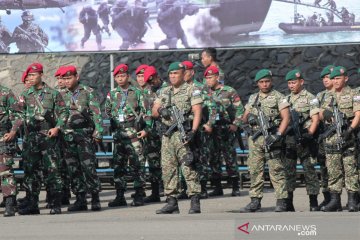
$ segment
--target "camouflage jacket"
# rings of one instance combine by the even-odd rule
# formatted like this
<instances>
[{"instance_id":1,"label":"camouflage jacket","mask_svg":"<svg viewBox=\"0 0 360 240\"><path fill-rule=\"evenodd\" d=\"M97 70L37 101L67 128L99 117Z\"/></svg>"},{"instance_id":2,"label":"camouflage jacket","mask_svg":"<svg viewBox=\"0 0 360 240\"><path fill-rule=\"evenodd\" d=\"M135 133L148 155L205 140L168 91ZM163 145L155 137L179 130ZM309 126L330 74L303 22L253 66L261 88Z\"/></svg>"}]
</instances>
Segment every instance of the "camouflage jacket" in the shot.
<instances>
[{"instance_id":1,"label":"camouflage jacket","mask_svg":"<svg viewBox=\"0 0 360 240\"><path fill-rule=\"evenodd\" d=\"M314 115L319 113L319 102L317 98L312 94L306 90L304 89L297 94L295 94L291 93L291 94L287 96L287 100L292 108L296 111L302 116L305 121L303 125L305 127L303 128L308 128L311 124L311 117Z\"/></svg>"},{"instance_id":2,"label":"camouflage jacket","mask_svg":"<svg viewBox=\"0 0 360 240\"><path fill-rule=\"evenodd\" d=\"M0 130L3 132L8 132L11 130L9 129L16 131L18 130L21 124L21 114L17 99L16 97L11 90L5 87L0 85Z\"/></svg>"},{"instance_id":3,"label":"camouflage jacket","mask_svg":"<svg viewBox=\"0 0 360 240\"><path fill-rule=\"evenodd\" d=\"M235 89L229 86L224 85L220 85L220 87L214 90L210 89L208 95L210 97L215 101L217 109L217 114L219 114L217 121L220 124L227 122L235 125L239 127L241 126L241 118L244 112L244 108L241 102L241 100Z\"/></svg>"},{"instance_id":4,"label":"camouflage jacket","mask_svg":"<svg viewBox=\"0 0 360 240\"><path fill-rule=\"evenodd\" d=\"M151 110L146 108L146 103L145 105L144 97L140 90L130 85L127 92L123 91L119 86L115 89L110 91L107 96L105 104L105 111L108 116L118 125L127 122L135 121L137 116L143 115L146 124L145 131L150 131L152 124L152 120L146 116L151 116Z\"/></svg>"},{"instance_id":5,"label":"camouflage jacket","mask_svg":"<svg viewBox=\"0 0 360 240\"><path fill-rule=\"evenodd\" d=\"M64 95L67 94L68 91L67 88L59 88L59 86L55 86L55 88L54 89L60 92L61 95L64 99Z\"/></svg>"},{"instance_id":6,"label":"camouflage jacket","mask_svg":"<svg viewBox=\"0 0 360 240\"><path fill-rule=\"evenodd\" d=\"M19 50L19 52L44 52L49 40L47 35L38 25L31 23L30 25L26 25L22 24L19 26L15 28L13 35L13 39L16 43L17 46Z\"/></svg>"},{"instance_id":7,"label":"camouflage jacket","mask_svg":"<svg viewBox=\"0 0 360 240\"><path fill-rule=\"evenodd\" d=\"M9 31L4 25L0 24L0 53L9 53L9 45L12 41L12 35Z\"/></svg>"},{"instance_id":8,"label":"camouflage jacket","mask_svg":"<svg viewBox=\"0 0 360 240\"><path fill-rule=\"evenodd\" d=\"M209 93L209 88L205 85L195 80L193 82L194 89L197 90L201 91L202 98L203 102L202 115L202 123L211 126L215 125L216 121L217 113L217 108L216 103Z\"/></svg>"},{"instance_id":9,"label":"camouflage jacket","mask_svg":"<svg viewBox=\"0 0 360 240\"><path fill-rule=\"evenodd\" d=\"M174 87L170 86L165 87L161 92L159 96L155 101L155 103L159 104L163 107L169 107L175 105L178 109L184 113L185 118L190 116L192 111L192 105L202 104L203 101L201 95L200 91L194 89L194 86L186 83L184 83L179 87L178 92L174 93ZM172 122L169 120L161 119L164 124L171 127Z\"/></svg>"},{"instance_id":10,"label":"camouflage jacket","mask_svg":"<svg viewBox=\"0 0 360 240\"><path fill-rule=\"evenodd\" d=\"M100 106L99 101L98 101L92 88L89 87L82 84L79 84L77 88L73 91L67 90L66 94L64 94L64 98L66 105L69 110L69 118L66 125L67 130L93 127L94 129L93 137L101 139L104 131L102 124L102 120Z\"/></svg>"},{"instance_id":11,"label":"camouflage jacket","mask_svg":"<svg viewBox=\"0 0 360 240\"><path fill-rule=\"evenodd\" d=\"M324 103L324 101L325 99L327 94L331 93L331 91L327 90L326 90L319 92L316 96L317 100L318 98L319 104L320 109L323 105Z\"/></svg>"},{"instance_id":12,"label":"camouflage jacket","mask_svg":"<svg viewBox=\"0 0 360 240\"><path fill-rule=\"evenodd\" d=\"M19 104L22 111L21 115L22 117L22 121L25 121L27 128L34 129L38 129L41 125L46 124L49 126L46 128L57 127L63 130L69 115L69 111L66 107L65 103L59 92L51 88L45 83L43 83L43 87L40 89L35 89L34 86L24 91L19 98Z\"/></svg>"},{"instance_id":13,"label":"camouflage jacket","mask_svg":"<svg viewBox=\"0 0 360 240\"><path fill-rule=\"evenodd\" d=\"M245 107L245 109L256 116L258 116L258 112L256 108L255 107L256 101L260 103L260 107L266 116L270 118L270 120L275 124L273 125L279 126L279 125L281 121L280 111L290 106L290 105L284 95L277 91L273 89L271 91L267 93L263 93L260 91L257 93L251 95L248 102Z\"/></svg>"}]
</instances>

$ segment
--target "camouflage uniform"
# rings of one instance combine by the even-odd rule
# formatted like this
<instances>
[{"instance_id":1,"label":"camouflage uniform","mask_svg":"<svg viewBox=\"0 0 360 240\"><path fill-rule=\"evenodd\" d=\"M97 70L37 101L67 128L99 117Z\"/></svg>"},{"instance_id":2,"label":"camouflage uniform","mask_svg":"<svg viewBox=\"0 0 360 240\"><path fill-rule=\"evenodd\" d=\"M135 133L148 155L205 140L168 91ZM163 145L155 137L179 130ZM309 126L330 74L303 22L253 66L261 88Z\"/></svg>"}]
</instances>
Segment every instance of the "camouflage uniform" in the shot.
<instances>
[{"instance_id":1,"label":"camouflage uniform","mask_svg":"<svg viewBox=\"0 0 360 240\"><path fill-rule=\"evenodd\" d=\"M92 88L81 84L73 91L68 91L64 96L66 104L70 112L69 119L66 125L64 137L66 149L64 156L66 161L72 185L71 188L76 195L88 193L97 194L101 189L100 181L96 173L97 162L95 152L96 152L95 145L93 138L102 139L103 128L100 107L99 103Z\"/></svg>"},{"instance_id":2,"label":"camouflage uniform","mask_svg":"<svg viewBox=\"0 0 360 240\"><path fill-rule=\"evenodd\" d=\"M337 134L334 134L326 138L324 143L326 154L326 164L329 176L328 185L330 192L335 193L341 193L344 185L348 192L358 192L359 188L359 181L358 176L357 161L355 157L355 136L351 135L350 139L348 139L343 147L338 151L334 148L337 138ZM345 120L349 124L356 111L360 111L360 95L356 92L346 85L339 94L332 93L326 96L322 109L327 109L332 111L332 103L336 101L340 112L344 113L346 117Z\"/></svg>"},{"instance_id":3,"label":"camouflage uniform","mask_svg":"<svg viewBox=\"0 0 360 240\"><path fill-rule=\"evenodd\" d=\"M46 83L42 83L43 87L39 90L32 87L21 94L19 104L23 108L22 117L26 124L25 137L28 145L27 149L28 153L26 160L27 171L29 175L25 176L25 180L31 194L34 199L34 204L37 209L38 196L41 189L42 176L41 172L43 171L46 185L51 194L56 195L62 193L62 182L59 170L60 166L60 153L58 144L59 140L57 137L49 138L47 135L48 130L54 127L63 128L68 117L68 111L62 98L59 92L49 87Z\"/></svg>"},{"instance_id":4,"label":"camouflage uniform","mask_svg":"<svg viewBox=\"0 0 360 240\"><path fill-rule=\"evenodd\" d=\"M281 158L281 142L277 142L272 145L270 149L270 153L266 155L264 148L264 138L261 134L254 142L250 135L248 141L249 150L248 163L251 181L251 184L249 194L251 198L257 198L261 199L263 196L264 176L265 160L267 160L271 181L275 189L275 195L276 199L286 199L288 196L286 186L286 179L285 166ZM289 103L285 99L284 95L275 90L271 90L270 92L265 94L260 91L250 96L249 101L244 108L257 117L258 113L255 107L256 102L261 103L261 109L267 117L271 118L275 126L279 126L281 121L280 114L281 110L289 107ZM254 126L252 131L258 131L260 127Z\"/></svg>"},{"instance_id":5,"label":"camouflage uniform","mask_svg":"<svg viewBox=\"0 0 360 240\"><path fill-rule=\"evenodd\" d=\"M105 105L106 114L111 118L112 124L112 128L114 132L114 139L115 147L113 157L112 165L114 169L114 176L115 188L119 190L126 191L126 181L125 176L127 172L127 164L129 161L129 170L134 179L134 187L138 192L143 191L143 187L145 186L145 177L141 167L141 163L145 162L143 152L142 144L137 137L137 132L141 129L137 129L136 116L143 115L150 116L150 113L146 111L144 100L140 90L130 85L127 91L123 91L119 86L108 94ZM146 122L145 131L150 133L151 120L147 119Z\"/></svg>"},{"instance_id":6,"label":"camouflage uniform","mask_svg":"<svg viewBox=\"0 0 360 240\"><path fill-rule=\"evenodd\" d=\"M293 192L296 187L296 171L297 159L299 158L302 165L303 165L306 185L307 195L319 195L319 183L316 172L314 168L314 161L312 161L311 150L311 146L316 144L316 142L312 140L311 141L307 139L297 144L294 134L291 133L286 136L286 156L285 156L287 167L286 166L287 171L288 191ZM319 103L315 96L307 91L308 90L303 89L297 94L290 93L287 97L288 101L294 111L298 112L300 119L300 121L305 120L299 125L301 133L307 130L311 124L311 117L314 115L319 113Z\"/></svg>"},{"instance_id":7,"label":"camouflage uniform","mask_svg":"<svg viewBox=\"0 0 360 240\"><path fill-rule=\"evenodd\" d=\"M36 24L32 23L28 24L24 24L24 23L15 28L15 29L13 33L13 38L19 50L19 52L43 52L45 51L44 46L48 46L48 37L46 33ZM31 38L24 34L24 30L28 35L32 37ZM22 30L19 29L21 28Z\"/></svg>"},{"instance_id":8,"label":"camouflage uniform","mask_svg":"<svg viewBox=\"0 0 360 240\"><path fill-rule=\"evenodd\" d=\"M191 197L200 193L199 177L192 164L186 167L185 162L193 160L193 156L189 146L182 143L179 131L174 131L170 137L162 136L161 161L163 178L165 190L165 195L169 197L176 198L176 196L179 192L179 174L178 169L180 164L181 170L186 180L187 188L187 195ZM186 83L184 83L179 87L178 92L174 93L173 88L170 86L163 89L159 97L155 101L155 103L159 104L163 107L174 105L181 111L185 112L185 115L189 115L191 111L191 106L202 103L201 94L200 92L195 92L194 87ZM168 127L171 125L171 121L162 119L162 123Z\"/></svg>"},{"instance_id":9,"label":"camouflage uniform","mask_svg":"<svg viewBox=\"0 0 360 240\"><path fill-rule=\"evenodd\" d=\"M5 198L17 195L16 194L16 182L12 172L12 166L14 163L13 157L15 153L16 149L16 138L10 142L5 142L3 139L4 135L11 130L16 131L19 127L19 110L17 106L17 99L11 90L7 88L0 85L0 173L1 191L4 197Z\"/></svg>"},{"instance_id":10,"label":"camouflage uniform","mask_svg":"<svg viewBox=\"0 0 360 240\"><path fill-rule=\"evenodd\" d=\"M0 19L0 53L9 53L9 45L12 41L12 35L9 31L1 22L1 16Z\"/></svg>"}]
</instances>

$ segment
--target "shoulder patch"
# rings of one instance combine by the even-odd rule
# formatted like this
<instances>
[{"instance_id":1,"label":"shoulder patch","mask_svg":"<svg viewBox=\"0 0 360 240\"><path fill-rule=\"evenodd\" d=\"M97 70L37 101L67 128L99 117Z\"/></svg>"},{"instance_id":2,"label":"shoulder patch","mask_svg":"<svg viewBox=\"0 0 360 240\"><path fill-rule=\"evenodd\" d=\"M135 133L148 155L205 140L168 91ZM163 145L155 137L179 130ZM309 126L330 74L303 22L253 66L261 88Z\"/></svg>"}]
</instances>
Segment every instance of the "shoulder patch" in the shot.
<instances>
[{"instance_id":1,"label":"shoulder patch","mask_svg":"<svg viewBox=\"0 0 360 240\"><path fill-rule=\"evenodd\" d=\"M360 102L360 95L355 95L353 98L354 102Z\"/></svg>"},{"instance_id":2,"label":"shoulder patch","mask_svg":"<svg viewBox=\"0 0 360 240\"><path fill-rule=\"evenodd\" d=\"M192 96L195 96L193 97L201 95L201 91L197 89L193 91Z\"/></svg>"},{"instance_id":3,"label":"shoulder patch","mask_svg":"<svg viewBox=\"0 0 360 240\"><path fill-rule=\"evenodd\" d=\"M319 100L317 98L313 98L315 99L310 100L310 105L315 106L319 105Z\"/></svg>"}]
</instances>

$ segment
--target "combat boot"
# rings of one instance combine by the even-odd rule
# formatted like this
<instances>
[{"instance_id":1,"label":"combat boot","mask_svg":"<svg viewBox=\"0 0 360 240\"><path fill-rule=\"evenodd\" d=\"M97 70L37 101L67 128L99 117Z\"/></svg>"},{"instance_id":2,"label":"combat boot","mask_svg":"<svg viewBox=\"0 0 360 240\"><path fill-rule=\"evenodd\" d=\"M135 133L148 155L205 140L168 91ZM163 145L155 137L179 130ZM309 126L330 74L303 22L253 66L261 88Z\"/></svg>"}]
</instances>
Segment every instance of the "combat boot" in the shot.
<instances>
[{"instance_id":1,"label":"combat boot","mask_svg":"<svg viewBox=\"0 0 360 240\"><path fill-rule=\"evenodd\" d=\"M15 211L14 206L16 202L15 196L9 196L5 198L4 197L5 205L5 210L3 216L6 217L15 216Z\"/></svg>"},{"instance_id":2,"label":"combat boot","mask_svg":"<svg viewBox=\"0 0 360 240\"><path fill-rule=\"evenodd\" d=\"M318 205L317 195L309 195L310 207L310 211L319 211L320 209Z\"/></svg>"},{"instance_id":3,"label":"combat boot","mask_svg":"<svg viewBox=\"0 0 360 240\"><path fill-rule=\"evenodd\" d=\"M84 211L88 210L86 196L86 192L81 192L76 195L76 200L73 205L69 206L68 209L69 212L76 211Z\"/></svg>"},{"instance_id":4,"label":"combat boot","mask_svg":"<svg viewBox=\"0 0 360 240\"><path fill-rule=\"evenodd\" d=\"M323 202L320 203L319 208L320 209L324 206L328 204L329 203L331 199L330 192L328 191L324 192L323 193L324 198Z\"/></svg>"},{"instance_id":5,"label":"combat boot","mask_svg":"<svg viewBox=\"0 0 360 240\"><path fill-rule=\"evenodd\" d=\"M203 180L199 183L201 184L201 188L200 199L206 199L208 198L207 187L207 181L205 180Z\"/></svg>"},{"instance_id":6,"label":"combat boot","mask_svg":"<svg viewBox=\"0 0 360 240\"><path fill-rule=\"evenodd\" d=\"M91 208L92 211L99 211L101 210L101 206L99 197L99 193L92 193Z\"/></svg>"},{"instance_id":7,"label":"combat boot","mask_svg":"<svg viewBox=\"0 0 360 240\"><path fill-rule=\"evenodd\" d=\"M157 182L151 182L151 191L152 191L151 195L147 197L144 199L144 203L160 202L161 200L160 201L159 190L159 183Z\"/></svg>"},{"instance_id":8,"label":"combat boot","mask_svg":"<svg viewBox=\"0 0 360 240\"><path fill-rule=\"evenodd\" d=\"M38 205L38 196L30 196L28 205L23 208L22 208L18 210L18 214L23 215L31 215L40 214L40 211Z\"/></svg>"},{"instance_id":9,"label":"combat boot","mask_svg":"<svg viewBox=\"0 0 360 240\"><path fill-rule=\"evenodd\" d=\"M341 200L340 193L330 192L330 199L329 203L321 208L321 211L328 212L342 211Z\"/></svg>"},{"instance_id":10,"label":"combat boot","mask_svg":"<svg viewBox=\"0 0 360 240\"><path fill-rule=\"evenodd\" d=\"M178 214L179 212L178 203L176 198L174 197L168 197L167 202L167 204L162 208L156 211L156 214Z\"/></svg>"},{"instance_id":11,"label":"combat boot","mask_svg":"<svg viewBox=\"0 0 360 240\"><path fill-rule=\"evenodd\" d=\"M62 197L62 193L60 192L56 192L58 193L53 193L52 196L52 201L53 199L51 206L50 214L52 215L57 214L61 214L61 207Z\"/></svg>"},{"instance_id":12,"label":"combat boot","mask_svg":"<svg viewBox=\"0 0 360 240\"><path fill-rule=\"evenodd\" d=\"M358 212L359 210L358 206L357 205L357 192L348 192L348 211L351 212Z\"/></svg>"},{"instance_id":13,"label":"combat boot","mask_svg":"<svg viewBox=\"0 0 360 240\"><path fill-rule=\"evenodd\" d=\"M159 186L159 195L160 197L164 197L165 196L164 191L164 186L163 181L160 181Z\"/></svg>"},{"instance_id":14,"label":"combat boot","mask_svg":"<svg viewBox=\"0 0 360 240\"><path fill-rule=\"evenodd\" d=\"M134 198L133 199L133 203L132 201L131 206L135 206L133 207L139 206L143 206L144 204L144 190L141 186L141 188L137 188L135 192Z\"/></svg>"},{"instance_id":15,"label":"combat boot","mask_svg":"<svg viewBox=\"0 0 360 240\"><path fill-rule=\"evenodd\" d=\"M239 211L243 213L256 212L261 211L261 198L251 197L251 202L244 208Z\"/></svg>"},{"instance_id":16,"label":"combat boot","mask_svg":"<svg viewBox=\"0 0 360 240\"><path fill-rule=\"evenodd\" d=\"M295 212L295 209L293 203L293 192L288 192L288 198L286 199L287 203L286 202L287 210L287 211L291 212Z\"/></svg>"},{"instance_id":17,"label":"combat boot","mask_svg":"<svg viewBox=\"0 0 360 240\"><path fill-rule=\"evenodd\" d=\"M188 213L190 214L194 214L201 213L200 202L200 196L198 194L191 196L191 206Z\"/></svg>"},{"instance_id":18,"label":"combat boot","mask_svg":"<svg viewBox=\"0 0 360 240\"><path fill-rule=\"evenodd\" d=\"M218 196L223 196L223 191L221 183L221 179L215 179L214 181L215 187L213 191L208 194L209 197Z\"/></svg>"},{"instance_id":19,"label":"combat boot","mask_svg":"<svg viewBox=\"0 0 360 240\"><path fill-rule=\"evenodd\" d=\"M232 194L230 195L235 196L240 196L239 177L234 177L236 178L232 178Z\"/></svg>"},{"instance_id":20,"label":"combat boot","mask_svg":"<svg viewBox=\"0 0 360 240\"><path fill-rule=\"evenodd\" d=\"M64 205L70 205L70 202L71 194L69 189L64 189L64 193L63 195L61 204Z\"/></svg>"},{"instance_id":21,"label":"combat boot","mask_svg":"<svg viewBox=\"0 0 360 240\"><path fill-rule=\"evenodd\" d=\"M278 212L286 212L288 211L288 207L287 205L288 199L277 199L276 204L275 210L273 211Z\"/></svg>"},{"instance_id":22,"label":"combat boot","mask_svg":"<svg viewBox=\"0 0 360 240\"><path fill-rule=\"evenodd\" d=\"M114 207L123 206L127 206L127 204L126 200L124 196L124 190L120 189L117 189L116 192L116 197L112 202L111 200L108 204L108 207Z\"/></svg>"}]
</instances>

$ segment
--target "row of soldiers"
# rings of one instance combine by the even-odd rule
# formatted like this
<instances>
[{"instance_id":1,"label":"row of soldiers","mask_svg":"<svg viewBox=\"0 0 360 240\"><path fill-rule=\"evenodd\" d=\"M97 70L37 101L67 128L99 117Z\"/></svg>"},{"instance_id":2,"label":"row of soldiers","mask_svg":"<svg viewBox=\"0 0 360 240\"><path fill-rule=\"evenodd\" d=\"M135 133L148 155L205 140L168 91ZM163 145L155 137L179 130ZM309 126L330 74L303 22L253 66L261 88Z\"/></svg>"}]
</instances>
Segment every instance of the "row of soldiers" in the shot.
<instances>
[{"instance_id":1,"label":"row of soldiers","mask_svg":"<svg viewBox=\"0 0 360 240\"><path fill-rule=\"evenodd\" d=\"M340 193L344 184L348 192L348 207L350 211L357 211L359 183L355 138L360 116L360 95L346 86L347 72L344 67L327 66L321 74L327 90L319 94L318 99L303 88L304 80L299 70L290 71L286 77L291 94L286 97L272 88L272 74L267 68L257 72L255 79L260 92L251 95L244 109L239 96L233 88L220 83L220 69L215 65L206 66L203 85L193 79L194 71L192 62L173 62L168 68L169 84L162 82L154 66L140 65L136 71L139 88L129 83L129 67L125 64L120 64L114 70L113 74L118 87L108 93L105 105L105 113L111 120L111 129L114 134L114 156L112 162L116 192L116 198L107 205L111 207L127 205L124 195L127 186L125 176L130 173L134 180L135 191L131 206L141 206L145 203L160 201L159 186L162 180L168 203L156 213L163 214L179 212L177 196L180 192L179 177L182 173L187 187L187 196L191 198L190 213L200 213L200 199L207 197L206 185L209 175L207 171L210 167L215 186L211 196L223 195L221 180L221 168L223 159L233 186L232 196L240 195L236 156L233 146L238 128L244 128L248 134L249 155L248 162L251 181L250 192L251 202L241 211L252 212L261 210L264 180L264 161L269 165L270 178L276 191L276 212L295 211L292 201L296 180L296 165L298 157L304 167L307 192L309 196L311 211L341 211ZM23 81L30 87L22 93L18 102L9 89L2 87L1 132L1 161L2 189L5 199L5 216L14 216L16 186L11 171L12 160L15 150L15 134L22 126L25 132L22 157L24 161L26 197L18 204L19 214L39 214L38 197L43 182L49 194L50 214L61 214L61 204L70 186L77 199L68 211L87 211L86 193L92 193L91 210L96 211L101 210L99 197L100 183L96 173L95 142L100 145L103 133L100 106L92 89L79 83L79 76L74 66L61 66L55 75L58 80L58 90L52 89L42 81L43 66L37 62L29 66L23 75ZM318 206L319 183L314 168L316 152L326 152L322 156L323 182L325 201ZM152 194L145 198L144 190L145 184L144 165L148 160ZM313 148L319 140L322 151ZM318 131L320 121L324 130ZM203 62L206 57L206 51L202 54Z\"/></svg>"}]
</instances>

